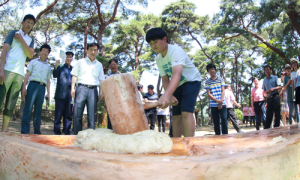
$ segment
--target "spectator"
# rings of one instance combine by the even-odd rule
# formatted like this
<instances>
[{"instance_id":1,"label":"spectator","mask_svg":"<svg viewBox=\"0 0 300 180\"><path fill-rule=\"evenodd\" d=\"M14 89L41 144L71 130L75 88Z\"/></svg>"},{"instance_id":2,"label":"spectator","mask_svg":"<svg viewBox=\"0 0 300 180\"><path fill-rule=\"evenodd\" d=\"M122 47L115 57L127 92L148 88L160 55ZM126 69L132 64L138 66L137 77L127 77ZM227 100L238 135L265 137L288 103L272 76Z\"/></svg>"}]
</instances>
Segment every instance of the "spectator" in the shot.
<instances>
[{"instance_id":1,"label":"spectator","mask_svg":"<svg viewBox=\"0 0 300 180\"><path fill-rule=\"evenodd\" d=\"M227 111L227 119L230 119L232 123L232 124L237 132L240 133L241 131L241 130L238 124L236 115L234 111L234 106L232 105L235 105L240 108L241 106L240 104L236 102L235 98L231 90L231 86L230 85L226 85L225 94L225 99Z\"/></svg>"},{"instance_id":2,"label":"spectator","mask_svg":"<svg viewBox=\"0 0 300 180\"><path fill-rule=\"evenodd\" d=\"M250 126L252 126L252 122L255 127L255 111L251 110L253 109L249 107L248 110L249 108L249 116L250 122Z\"/></svg>"},{"instance_id":3,"label":"spectator","mask_svg":"<svg viewBox=\"0 0 300 180\"><path fill-rule=\"evenodd\" d=\"M287 65L286 63L285 68L286 75L284 79L283 84L284 85L280 93L280 94L284 94L284 91L287 97L286 98L288 108L289 116L289 124L291 125L293 121L293 106L294 108L293 97L292 90L293 82L291 78L291 67L288 63ZM285 126L285 121L284 124Z\"/></svg>"},{"instance_id":4,"label":"spectator","mask_svg":"<svg viewBox=\"0 0 300 180\"><path fill-rule=\"evenodd\" d=\"M118 60L116 59L112 59L110 60L109 61L109 66L111 71L110 73L106 75L105 79L111 76L113 76L121 73L118 70ZM108 120L107 128L109 129L113 129L109 116L109 114L107 114L107 122ZM106 110L106 105L104 101L104 106Z\"/></svg>"},{"instance_id":5,"label":"spectator","mask_svg":"<svg viewBox=\"0 0 300 180\"><path fill-rule=\"evenodd\" d=\"M265 100L264 96L264 92L260 85L259 86L259 81L257 77L255 77L253 82L255 86L252 90L251 92L252 104L252 109L255 113L256 125L256 130L259 130L261 125L261 122L263 122L263 127L264 127L266 115Z\"/></svg>"},{"instance_id":6,"label":"spectator","mask_svg":"<svg viewBox=\"0 0 300 180\"><path fill-rule=\"evenodd\" d=\"M210 78L205 82L205 88L210 99L210 105L214 123L214 130L216 135L220 135L221 134L220 127L220 118L221 116L222 134L228 134L227 119L227 112L225 100L224 95L225 97L225 84L223 79L216 75L216 66L213 64L208 64L206 68L208 73L210 74Z\"/></svg>"},{"instance_id":7,"label":"spectator","mask_svg":"<svg viewBox=\"0 0 300 180\"><path fill-rule=\"evenodd\" d=\"M65 63L64 65L60 65L60 60L56 61L55 67L53 71L53 77L57 79L57 83L56 90L54 98L55 98L55 109L54 130L53 128L54 135L61 135L61 119L63 116L63 133L66 135L70 135L71 131L72 119L71 117L72 107L71 103L72 99L70 92L71 92L71 81L72 77L71 73L72 69L71 63L73 59L74 53L70 51L66 52L66 58Z\"/></svg>"},{"instance_id":8,"label":"spectator","mask_svg":"<svg viewBox=\"0 0 300 180\"><path fill-rule=\"evenodd\" d=\"M267 97L267 104L266 121L265 128L268 129L270 128L272 121L273 117L273 113L275 113L275 122L274 127L279 127L280 123L280 111L281 113L280 106L280 97L278 92L281 88L280 81L279 83L278 77L271 74L271 67L268 65L267 64L264 68L265 73L267 77L268 78L264 79L263 84L264 96Z\"/></svg>"},{"instance_id":9,"label":"spectator","mask_svg":"<svg viewBox=\"0 0 300 180\"><path fill-rule=\"evenodd\" d=\"M249 108L247 107L247 103L244 103L243 109L243 113L244 119L243 118L243 123L244 125L246 121L246 126L247 128L247 124L249 120L249 116L250 112L249 114Z\"/></svg>"},{"instance_id":10,"label":"spectator","mask_svg":"<svg viewBox=\"0 0 300 180\"><path fill-rule=\"evenodd\" d=\"M281 99L280 98L281 102L282 108L281 106L282 114L282 120L284 127L286 124L286 118L288 117L289 111L289 107L287 101L287 94L285 90L282 89L284 88L282 88L279 94ZM283 82L284 82L284 80L286 76L286 72L284 71L282 72L281 73L281 77L280 81ZM284 83L281 83L281 85L282 87Z\"/></svg>"},{"instance_id":11,"label":"spectator","mask_svg":"<svg viewBox=\"0 0 300 180\"><path fill-rule=\"evenodd\" d=\"M87 51L88 57L78 60L73 68L71 72L72 76L71 92L71 96L75 99L74 112L73 119L74 117L73 127L73 131L76 136L82 129L82 118L85 105L87 105L88 127L90 129L95 129L95 122L97 111L98 92L97 88L104 79L103 67L101 63L96 59L97 53L98 55L99 45L96 43L92 43L87 45ZM99 99L102 100L103 96L102 92L100 92ZM75 85L78 81L78 85L75 93Z\"/></svg>"},{"instance_id":12,"label":"spectator","mask_svg":"<svg viewBox=\"0 0 300 180\"><path fill-rule=\"evenodd\" d=\"M29 66L28 64L27 72L24 79L24 84L22 92L24 98L25 95L25 105L23 113L21 128L21 134L29 134L30 130L30 124L31 112L34 105L33 125L34 129L34 134L41 134L40 130L42 110L42 106L45 98L50 99L50 89L51 69L49 64L47 60L48 56L51 51L51 47L47 44L43 44L40 49L40 58L35 59L30 61ZM29 79L29 84L27 88L25 87ZM47 90L47 94L45 97L45 86Z\"/></svg>"},{"instance_id":13,"label":"spectator","mask_svg":"<svg viewBox=\"0 0 300 180\"><path fill-rule=\"evenodd\" d=\"M19 94L24 78L24 70L26 58L32 59L34 52L34 39L28 36L35 22L35 18L32 14L27 14L23 19L22 24L22 28L19 30L13 30L9 32L4 41L4 44L2 50L0 66L0 114L3 108L2 108L5 98L6 100L3 113L2 132L6 132L8 125L13 113Z\"/></svg>"},{"instance_id":14,"label":"spectator","mask_svg":"<svg viewBox=\"0 0 300 180\"><path fill-rule=\"evenodd\" d=\"M137 86L139 95L142 102L143 102L143 94L142 96L143 89L143 85L142 84L138 84Z\"/></svg>"},{"instance_id":15,"label":"spectator","mask_svg":"<svg viewBox=\"0 0 300 180\"><path fill-rule=\"evenodd\" d=\"M156 118L157 112L156 107L152 108L150 108L145 110L146 118L147 116L148 124L150 121L150 129L153 130L155 129ZM154 87L153 85L148 85L148 92L144 94L144 99L145 103L156 102L157 102L158 98L158 95L153 91Z\"/></svg>"}]
</instances>

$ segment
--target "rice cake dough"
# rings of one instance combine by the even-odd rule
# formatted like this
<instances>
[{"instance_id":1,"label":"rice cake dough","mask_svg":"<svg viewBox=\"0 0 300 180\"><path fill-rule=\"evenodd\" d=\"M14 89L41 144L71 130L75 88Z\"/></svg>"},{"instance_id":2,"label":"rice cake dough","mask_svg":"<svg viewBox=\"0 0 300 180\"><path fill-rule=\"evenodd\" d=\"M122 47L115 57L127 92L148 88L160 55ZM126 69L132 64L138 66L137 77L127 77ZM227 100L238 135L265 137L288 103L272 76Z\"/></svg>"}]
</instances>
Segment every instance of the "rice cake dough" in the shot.
<instances>
[{"instance_id":1,"label":"rice cake dough","mask_svg":"<svg viewBox=\"0 0 300 180\"><path fill-rule=\"evenodd\" d=\"M123 135L115 134L112 130L101 128L95 130L91 129L84 130L79 132L74 142L74 146L89 150L102 151L106 152L123 153L141 154L158 153L169 153L172 149L173 143L171 139L167 134L151 130L147 130L139 132L133 134Z\"/></svg>"}]
</instances>

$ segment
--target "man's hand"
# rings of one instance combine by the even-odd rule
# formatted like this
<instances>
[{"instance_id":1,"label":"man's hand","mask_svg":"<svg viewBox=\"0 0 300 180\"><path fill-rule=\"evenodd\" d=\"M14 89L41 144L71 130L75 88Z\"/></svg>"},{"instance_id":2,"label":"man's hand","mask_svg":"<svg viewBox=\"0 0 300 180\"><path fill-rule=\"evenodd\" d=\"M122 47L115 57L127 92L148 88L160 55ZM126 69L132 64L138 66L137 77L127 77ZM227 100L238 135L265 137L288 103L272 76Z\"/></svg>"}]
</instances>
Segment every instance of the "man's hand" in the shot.
<instances>
[{"instance_id":1,"label":"man's hand","mask_svg":"<svg viewBox=\"0 0 300 180\"><path fill-rule=\"evenodd\" d=\"M25 86L24 89L23 87L21 94L22 92L22 101L26 100L25 99L25 95L27 95L27 91Z\"/></svg>"},{"instance_id":2,"label":"man's hand","mask_svg":"<svg viewBox=\"0 0 300 180\"><path fill-rule=\"evenodd\" d=\"M71 93L70 93L73 98L75 98L75 90L73 89L71 89Z\"/></svg>"},{"instance_id":3,"label":"man's hand","mask_svg":"<svg viewBox=\"0 0 300 180\"><path fill-rule=\"evenodd\" d=\"M5 80L5 74L4 69L0 69L0 85L4 85L3 84Z\"/></svg>"},{"instance_id":4,"label":"man's hand","mask_svg":"<svg viewBox=\"0 0 300 180\"><path fill-rule=\"evenodd\" d=\"M219 104L218 106L218 110L221 110L222 108L222 104Z\"/></svg>"},{"instance_id":5,"label":"man's hand","mask_svg":"<svg viewBox=\"0 0 300 180\"><path fill-rule=\"evenodd\" d=\"M57 60L55 64L55 69L57 69L57 68L60 64L60 60Z\"/></svg>"},{"instance_id":6,"label":"man's hand","mask_svg":"<svg viewBox=\"0 0 300 180\"><path fill-rule=\"evenodd\" d=\"M103 97L102 89L99 94L99 100L102 100L104 96Z\"/></svg>"},{"instance_id":7,"label":"man's hand","mask_svg":"<svg viewBox=\"0 0 300 180\"><path fill-rule=\"evenodd\" d=\"M50 94L47 94L45 97L46 99L47 97L50 102Z\"/></svg>"},{"instance_id":8,"label":"man's hand","mask_svg":"<svg viewBox=\"0 0 300 180\"><path fill-rule=\"evenodd\" d=\"M293 84L293 80L291 79L289 79L288 84L291 85Z\"/></svg>"},{"instance_id":9,"label":"man's hand","mask_svg":"<svg viewBox=\"0 0 300 180\"><path fill-rule=\"evenodd\" d=\"M18 40L20 42L24 41L22 35L19 33L15 33L14 39Z\"/></svg>"},{"instance_id":10,"label":"man's hand","mask_svg":"<svg viewBox=\"0 0 300 180\"><path fill-rule=\"evenodd\" d=\"M161 102L162 104L161 108L167 108L165 107L169 106L170 101L171 97L170 95L169 97L169 95L165 93L166 94L164 94L159 98L158 102Z\"/></svg>"},{"instance_id":11,"label":"man's hand","mask_svg":"<svg viewBox=\"0 0 300 180\"><path fill-rule=\"evenodd\" d=\"M179 102L178 101L172 94L171 99L170 103L172 103L169 105L173 106L177 106Z\"/></svg>"}]
</instances>

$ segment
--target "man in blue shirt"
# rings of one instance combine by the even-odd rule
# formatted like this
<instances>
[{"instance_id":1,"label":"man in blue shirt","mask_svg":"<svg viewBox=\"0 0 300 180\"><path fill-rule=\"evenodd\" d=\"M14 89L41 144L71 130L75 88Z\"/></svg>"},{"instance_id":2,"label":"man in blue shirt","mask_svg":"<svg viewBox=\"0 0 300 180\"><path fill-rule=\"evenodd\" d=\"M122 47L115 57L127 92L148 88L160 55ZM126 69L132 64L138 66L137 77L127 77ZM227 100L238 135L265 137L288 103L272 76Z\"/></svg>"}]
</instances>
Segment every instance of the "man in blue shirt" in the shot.
<instances>
[{"instance_id":1,"label":"man in blue shirt","mask_svg":"<svg viewBox=\"0 0 300 180\"><path fill-rule=\"evenodd\" d=\"M71 104L72 98L70 92L71 94L71 81L72 77L71 73L72 69L71 63L74 55L73 52L66 52L66 59L65 64L59 66L60 62L61 61L56 61L55 68L53 71L53 77L58 79L57 80L57 85L55 95L55 114L54 127L53 131L55 135L61 135L61 131L60 127L61 123L61 119L63 116L63 133L66 135L70 135L72 122L71 115L72 109Z\"/></svg>"},{"instance_id":2,"label":"man in blue shirt","mask_svg":"<svg viewBox=\"0 0 300 180\"><path fill-rule=\"evenodd\" d=\"M265 129L269 129L271 125L273 117L273 113L275 113L275 122L274 127L279 127L280 123L280 111L281 113L280 104L280 99L279 92L277 91L281 90L281 86L277 76L272 75L271 73L271 69L269 65L266 65L264 68L265 73L267 77L268 78L264 79L263 84L264 96L267 97L267 103L266 120Z\"/></svg>"},{"instance_id":3,"label":"man in blue shirt","mask_svg":"<svg viewBox=\"0 0 300 180\"><path fill-rule=\"evenodd\" d=\"M26 58L32 59L34 52L34 39L29 36L29 34L35 22L35 18L32 14L28 14L23 18L22 27L20 30L14 30L10 31L5 39L1 56L0 69L0 114L2 111L2 106L5 98L6 100L3 115L2 131L6 132L9 122L13 114L13 111L15 107L24 78L24 70Z\"/></svg>"},{"instance_id":4,"label":"man in blue shirt","mask_svg":"<svg viewBox=\"0 0 300 180\"><path fill-rule=\"evenodd\" d=\"M155 129L156 117L157 111L155 106L154 108L146 109L145 112L148 122L149 122L150 119L150 129L153 130ZM153 85L148 85L148 93L145 93L144 96L145 103L156 102L158 101L158 95L153 91L154 87Z\"/></svg>"}]
</instances>

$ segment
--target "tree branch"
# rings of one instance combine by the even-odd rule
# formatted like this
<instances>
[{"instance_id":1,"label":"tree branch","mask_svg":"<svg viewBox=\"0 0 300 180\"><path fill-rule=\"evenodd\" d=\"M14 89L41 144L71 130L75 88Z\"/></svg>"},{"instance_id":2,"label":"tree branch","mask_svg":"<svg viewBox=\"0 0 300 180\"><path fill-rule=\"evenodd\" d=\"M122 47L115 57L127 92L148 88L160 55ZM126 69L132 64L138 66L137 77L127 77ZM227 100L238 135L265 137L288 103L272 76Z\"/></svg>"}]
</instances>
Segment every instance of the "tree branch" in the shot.
<instances>
[{"instance_id":1,"label":"tree branch","mask_svg":"<svg viewBox=\"0 0 300 180\"><path fill-rule=\"evenodd\" d=\"M57 4L58 0L55 0L54 2L47 7L37 15L35 23L36 24L43 14L47 12L49 10L56 4Z\"/></svg>"},{"instance_id":2,"label":"tree branch","mask_svg":"<svg viewBox=\"0 0 300 180\"><path fill-rule=\"evenodd\" d=\"M10 1L8 0L4 2L5 3L0 4L0 7L4 5Z\"/></svg>"}]
</instances>

